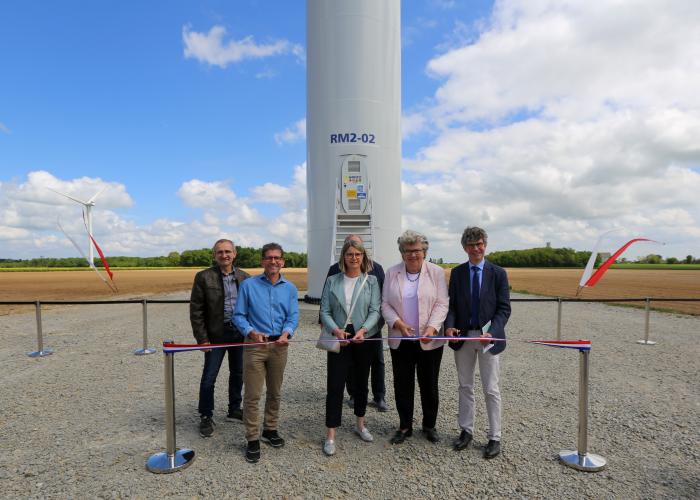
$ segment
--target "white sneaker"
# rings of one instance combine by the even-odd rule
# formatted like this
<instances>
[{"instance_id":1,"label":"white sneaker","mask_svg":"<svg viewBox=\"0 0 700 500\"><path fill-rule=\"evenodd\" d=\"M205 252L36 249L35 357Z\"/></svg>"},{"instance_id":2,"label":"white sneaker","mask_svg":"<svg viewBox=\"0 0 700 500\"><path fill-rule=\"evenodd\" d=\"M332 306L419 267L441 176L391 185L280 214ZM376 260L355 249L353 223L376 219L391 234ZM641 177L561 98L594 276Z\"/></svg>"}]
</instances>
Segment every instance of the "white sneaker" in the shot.
<instances>
[{"instance_id":1,"label":"white sneaker","mask_svg":"<svg viewBox=\"0 0 700 500\"><path fill-rule=\"evenodd\" d=\"M355 426L354 431L363 441L368 442L373 442L373 437L367 428L365 427L361 430L356 427Z\"/></svg>"},{"instance_id":2,"label":"white sneaker","mask_svg":"<svg viewBox=\"0 0 700 500\"><path fill-rule=\"evenodd\" d=\"M336 448L334 440L330 440L326 439L323 445L323 451L327 456L331 456L335 454L336 452Z\"/></svg>"}]
</instances>

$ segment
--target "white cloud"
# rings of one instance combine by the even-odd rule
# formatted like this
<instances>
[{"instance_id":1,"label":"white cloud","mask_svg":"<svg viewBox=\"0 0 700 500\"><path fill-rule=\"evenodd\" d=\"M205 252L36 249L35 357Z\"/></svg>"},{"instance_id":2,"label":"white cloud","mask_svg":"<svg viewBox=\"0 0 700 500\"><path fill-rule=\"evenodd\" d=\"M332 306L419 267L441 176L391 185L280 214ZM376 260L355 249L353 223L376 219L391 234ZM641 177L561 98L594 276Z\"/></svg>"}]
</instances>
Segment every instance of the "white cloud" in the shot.
<instances>
[{"instance_id":1,"label":"white cloud","mask_svg":"<svg viewBox=\"0 0 700 500\"><path fill-rule=\"evenodd\" d=\"M177 194L187 206L194 208L201 208L206 210L205 217L211 220L219 220L219 217L224 216L227 224L234 226L252 226L265 223L265 218L244 199L240 199L230 187L223 181L206 182L201 180L193 179L182 184Z\"/></svg>"},{"instance_id":2,"label":"white cloud","mask_svg":"<svg viewBox=\"0 0 700 500\"><path fill-rule=\"evenodd\" d=\"M289 186L285 186L273 183L266 183L252 189L253 197L253 201L261 203L269 203L279 205L287 210L298 211L306 207L306 162L295 167L292 184ZM304 216L304 224L306 219Z\"/></svg>"},{"instance_id":3,"label":"white cloud","mask_svg":"<svg viewBox=\"0 0 700 500\"><path fill-rule=\"evenodd\" d=\"M304 49L300 45L294 44L287 40L278 40L265 44L257 44L251 35L238 40L230 40L225 43L226 28L219 25L213 26L207 33L192 31L189 26L185 25L182 30L185 58L193 58L210 65L225 68L230 64L240 62L247 59L260 59L280 55L291 54L303 59Z\"/></svg>"},{"instance_id":4,"label":"white cloud","mask_svg":"<svg viewBox=\"0 0 700 500\"><path fill-rule=\"evenodd\" d=\"M697 195L700 189L700 147L700 39L694 34L700 21L700 4L693 2L619 2L547 1L518 2L498 1L491 18L474 41L462 41L428 63L428 72L440 80L433 107L420 112L429 121L421 126L437 132L434 140L404 162L414 184L404 185L404 223L429 232L443 256L460 257L459 234L466 224L482 224L491 234L491 249L526 247L551 241L553 245L586 248L605 228L624 227L632 233L670 242L664 250L675 256L700 253L700 206Z\"/></svg>"},{"instance_id":5,"label":"white cloud","mask_svg":"<svg viewBox=\"0 0 700 500\"><path fill-rule=\"evenodd\" d=\"M284 131L274 134L274 138L278 145L286 143L294 143L306 139L306 119L302 118L286 129Z\"/></svg>"},{"instance_id":6,"label":"white cloud","mask_svg":"<svg viewBox=\"0 0 700 500\"><path fill-rule=\"evenodd\" d=\"M401 121L401 128L402 138L405 139L413 135L415 135L423 131L427 124L426 116L423 113L417 112L416 113L406 114L402 114Z\"/></svg>"},{"instance_id":7,"label":"white cloud","mask_svg":"<svg viewBox=\"0 0 700 500\"><path fill-rule=\"evenodd\" d=\"M307 219L306 208L298 211L287 211L274 218L270 223L269 230L274 239L281 241L289 242L294 247L299 247L305 250L307 237Z\"/></svg>"},{"instance_id":8,"label":"white cloud","mask_svg":"<svg viewBox=\"0 0 700 500\"><path fill-rule=\"evenodd\" d=\"M277 72L273 69L271 68L267 68L255 74L255 78L258 79L271 79L277 76Z\"/></svg>"},{"instance_id":9,"label":"white cloud","mask_svg":"<svg viewBox=\"0 0 700 500\"><path fill-rule=\"evenodd\" d=\"M4 123L0 122L0 132L2 132L6 134L10 134L11 132L10 130Z\"/></svg>"},{"instance_id":10,"label":"white cloud","mask_svg":"<svg viewBox=\"0 0 700 500\"><path fill-rule=\"evenodd\" d=\"M124 185L87 177L70 180L59 180L47 171L30 172L24 182L0 182L0 258L29 258L41 256L75 256L77 252L57 227L59 217L63 228L83 249L87 249L87 238L79 205L48 190L48 186L81 199L88 198L104 186L109 186L97 200L93 213L95 238L107 255L165 255L171 251L207 247L220 237L230 237L239 245L259 247L265 242L276 240L291 249L302 250L305 231L304 165L297 167L292 187L278 186L279 193L290 191L279 198L262 199L256 202L294 207L295 215L290 211L282 216L269 219L260 213L251 200L238 196L225 181L207 182L195 179L183 183L176 194L184 204L197 212L192 220L182 221L163 218L141 225L115 210L128 209L133 203ZM269 187L259 186L253 189L258 193L270 193ZM299 203L292 193L304 192ZM302 217L301 221L294 221L294 217Z\"/></svg>"}]
</instances>

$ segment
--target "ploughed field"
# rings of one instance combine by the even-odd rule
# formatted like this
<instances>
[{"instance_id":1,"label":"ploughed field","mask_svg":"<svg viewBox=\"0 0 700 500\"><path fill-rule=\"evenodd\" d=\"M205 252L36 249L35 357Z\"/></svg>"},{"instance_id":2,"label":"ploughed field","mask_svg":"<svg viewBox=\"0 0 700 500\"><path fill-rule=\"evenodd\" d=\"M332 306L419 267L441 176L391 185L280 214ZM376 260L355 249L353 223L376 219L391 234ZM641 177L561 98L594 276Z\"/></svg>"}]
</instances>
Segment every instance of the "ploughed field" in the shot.
<instances>
[{"instance_id":1,"label":"ploughed field","mask_svg":"<svg viewBox=\"0 0 700 500\"><path fill-rule=\"evenodd\" d=\"M196 269L136 270L117 270L114 274L119 293L114 294L90 271L18 272L0 272L0 301L69 300L108 300L118 298L139 298L190 289ZM580 298L641 298L645 297L700 298L700 271L686 270L628 270L610 269L594 288L588 288L581 291ZM512 268L507 270L513 291L556 297L575 297L582 269ZM700 302L655 302L651 306L700 316ZM304 268L285 269L284 274L301 290L307 290L307 274ZM0 305L0 314L28 311L32 306L12 306ZM251 274L259 274L262 269L246 269Z\"/></svg>"}]
</instances>

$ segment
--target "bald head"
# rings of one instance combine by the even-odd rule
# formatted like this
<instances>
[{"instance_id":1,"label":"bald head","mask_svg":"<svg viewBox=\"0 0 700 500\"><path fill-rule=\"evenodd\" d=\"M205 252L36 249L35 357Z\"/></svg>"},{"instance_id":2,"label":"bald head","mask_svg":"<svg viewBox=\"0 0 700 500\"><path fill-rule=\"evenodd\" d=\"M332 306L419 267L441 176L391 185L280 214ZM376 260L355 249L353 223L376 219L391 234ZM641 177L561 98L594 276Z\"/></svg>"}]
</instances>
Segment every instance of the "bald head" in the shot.
<instances>
[{"instance_id":1,"label":"bald head","mask_svg":"<svg viewBox=\"0 0 700 500\"><path fill-rule=\"evenodd\" d=\"M360 244L361 245L363 245L363 240L359 235L355 234L351 234L345 237L344 243L348 243L350 241L354 241Z\"/></svg>"}]
</instances>

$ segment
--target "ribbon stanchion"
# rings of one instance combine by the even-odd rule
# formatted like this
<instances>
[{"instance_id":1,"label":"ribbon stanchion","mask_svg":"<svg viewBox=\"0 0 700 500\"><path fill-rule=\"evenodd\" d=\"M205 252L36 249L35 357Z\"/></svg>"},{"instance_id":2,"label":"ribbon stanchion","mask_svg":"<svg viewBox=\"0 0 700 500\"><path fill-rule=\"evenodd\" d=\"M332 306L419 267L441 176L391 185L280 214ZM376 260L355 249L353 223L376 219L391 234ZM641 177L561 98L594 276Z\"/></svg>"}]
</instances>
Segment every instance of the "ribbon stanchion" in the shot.
<instances>
[{"instance_id":1,"label":"ribbon stanchion","mask_svg":"<svg viewBox=\"0 0 700 500\"><path fill-rule=\"evenodd\" d=\"M557 319L556 336L557 340L561 340L561 334L562 312L562 301L561 297L558 297L557 300L558 305L557 306Z\"/></svg>"},{"instance_id":2,"label":"ribbon stanchion","mask_svg":"<svg viewBox=\"0 0 700 500\"><path fill-rule=\"evenodd\" d=\"M156 352L156 349L148 347L148 326L147 303L147 299L143 299L142 304L142 313L143 325L142 329L143 335L143 347L134 351L134 355L146 355L151 354Z\"/></svg>"},{"instance_id":3,"label":"ribbon stanchion","mask_svg":"<svg viewBox=\"0 0 700 500\"><path fill-rule=\"evenodd\" d=\"M174 365L174 353L164 350L165 405L166 437L166 451L154 454L150 456L146 463L147 470L154 473L172 473L188 467L193 461L195 457L195 452L190 449L177 449L176 444L175 413ZM164 345L173 342L170 340L164 342Z\"/></svg>"},{"instance_id":4,"label":"ribbon stanchion","mask_svg":"<svg viewBox=\"0 0 700 500\"><path fill-rule=\"evenodd\" d=\"M650 322L650 305L651 299L647 296L645 303L645 339L636 341L638 344L647 345L655 345L657 342L649 340Z\"/></svg>"},{"instance_id":5,"label":"ribbon stanchion","mask_svg":"<svg viewBox=\"0 0 700 500\"><path fill-rule=\"evenodd\" d=\"M50 355L54 353L53 349L44 348L43 343L43 330L42 319L41 304L40 300L35 302L36 314L37 336L37 350L26 354L30 357L42 357Z\"/></svg>"},{"instance_id":6,"label":"ribbon stanchion","mask_svg":"<svg viewBox=\"0 0 700 500\"><path fill-rule=\"evenodd\" d=\"M594 472L602 470L606 466L607 462L604 457L587 452L588 400L589 362L590 348L590 344L588 349L580 349L579 376L579 405L578 438L578 450L564 450L559 453L560 460L566 465L575 469L588 472Z\"/></svg>"}]
</instances>

